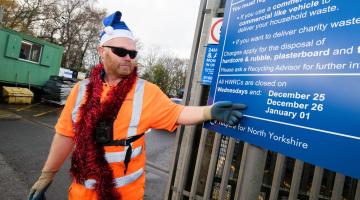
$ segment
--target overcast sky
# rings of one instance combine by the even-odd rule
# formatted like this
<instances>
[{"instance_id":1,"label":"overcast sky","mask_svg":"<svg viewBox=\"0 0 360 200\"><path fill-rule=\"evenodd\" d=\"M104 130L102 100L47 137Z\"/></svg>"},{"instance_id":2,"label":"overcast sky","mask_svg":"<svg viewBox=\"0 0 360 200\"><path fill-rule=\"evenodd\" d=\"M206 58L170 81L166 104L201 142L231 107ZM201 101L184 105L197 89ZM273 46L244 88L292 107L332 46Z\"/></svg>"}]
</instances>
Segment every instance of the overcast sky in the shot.
<instances>
[{"instance_id":1,"label":"overcast sky","mask_svg":"<svg viewBox=\"0 0 360 200\"><path fill-rule=\"evenodd\" d=\"M112 13L117 10L122 11L122 18L131 30L136 38L140 39L141 43L145 46L145 49L151 47L160 48L164 51L169 52L170 55L174 55L183 58L190 58L193 37L194 35L200 0L118 0L99 0L98 6L106 9L108 14Z\"/></svg>"}]
</instances>

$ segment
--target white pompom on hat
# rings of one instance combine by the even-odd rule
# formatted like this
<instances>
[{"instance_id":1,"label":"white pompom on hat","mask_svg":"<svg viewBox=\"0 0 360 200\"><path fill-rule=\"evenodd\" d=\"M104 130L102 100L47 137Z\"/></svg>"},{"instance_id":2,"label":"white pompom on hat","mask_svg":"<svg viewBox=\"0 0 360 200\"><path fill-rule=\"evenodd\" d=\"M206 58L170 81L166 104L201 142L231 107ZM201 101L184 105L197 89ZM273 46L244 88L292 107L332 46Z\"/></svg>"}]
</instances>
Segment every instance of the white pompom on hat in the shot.
<instances>
[{"instance_id":1,"label":"white pompom on hat","mask_svg":"<svg viewBox=\"0 0 360 200\"><path fill-rule=\"evenodd\" d=\"M104 44L105 42L114 38L121 37L125 37L134 40L134 37L132 33L125 23L125 22L121 20L122 13L120 11L116 11L116 12L107 17L103 20L103 24L105 28L103 30L100 34L100 45Z\"/></svg>"}]
</instances>

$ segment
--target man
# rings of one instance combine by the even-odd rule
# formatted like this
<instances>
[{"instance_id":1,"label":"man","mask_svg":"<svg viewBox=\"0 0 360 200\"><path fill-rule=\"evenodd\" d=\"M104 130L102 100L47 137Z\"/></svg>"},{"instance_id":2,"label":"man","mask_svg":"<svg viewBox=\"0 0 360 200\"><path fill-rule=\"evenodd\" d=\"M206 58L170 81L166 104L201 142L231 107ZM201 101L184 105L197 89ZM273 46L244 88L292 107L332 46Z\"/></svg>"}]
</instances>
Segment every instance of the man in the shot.
<instances>
[{"instance_id":1,"label":"man","mask_svg":"<svg viewBox=\"0 0 360 200\"><path fill-rule=\"evenodd\" d=\"M207 120L216 119L233 125L237 123L242 116L240 110L245 109L246 105L227 102L219 102L211 106L184 106L173 103L157 86L137 77L137 67L134 61L137 54L133 35L121 18L121 12L116 12L103 20L105 27L100 37L100 44L98 51L103 63L95 67L92 71L89 79L80 82L73 89L55 127L56 131L47 160L43 168L41 175L30 191L29 200L45 199L44 195L55 175L69 154L73 152L70 172L74 180L69 189L69 199L94 200L113 200L120 199L133 200L142 199L144 194L145 176L144 170L145 164L144 133L148 128L164 129L172 132L179 124L184 125L200 123Z\"/></svg>"}]
</instances>

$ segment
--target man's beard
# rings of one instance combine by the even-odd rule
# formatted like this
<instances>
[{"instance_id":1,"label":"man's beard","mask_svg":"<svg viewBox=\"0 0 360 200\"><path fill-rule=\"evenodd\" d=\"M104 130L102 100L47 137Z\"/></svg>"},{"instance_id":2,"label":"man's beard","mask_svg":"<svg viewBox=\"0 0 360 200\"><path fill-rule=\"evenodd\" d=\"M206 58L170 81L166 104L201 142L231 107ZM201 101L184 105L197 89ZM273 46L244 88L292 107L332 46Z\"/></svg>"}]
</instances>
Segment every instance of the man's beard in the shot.
<instances>
[{"instance_id":1,"label":"man's beard","mask_svg":"<svg viewBox=\"0 0 360 200\"><path fill-rule=\"evenodd\" d=\"M123 62L118 64L114 67L111 67L110 69L110 73L115 76L121 78L123 78L129 76L132 72L136 66L136 64L131 62Z\"/></svg>"}]
</instances>

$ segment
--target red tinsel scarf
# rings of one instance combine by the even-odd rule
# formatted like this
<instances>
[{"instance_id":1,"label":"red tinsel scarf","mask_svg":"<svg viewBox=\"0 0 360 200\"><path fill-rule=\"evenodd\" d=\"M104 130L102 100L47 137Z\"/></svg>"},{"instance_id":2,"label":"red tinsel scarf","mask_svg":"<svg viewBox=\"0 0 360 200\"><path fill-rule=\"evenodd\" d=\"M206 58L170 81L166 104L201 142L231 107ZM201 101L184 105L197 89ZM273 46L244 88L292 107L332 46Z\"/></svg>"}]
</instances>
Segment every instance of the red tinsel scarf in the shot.
<instances>
[{"instance_id":1,"label":"red tinsel scarf","mask_svg":"<svg viewBox=\"0 0 360 200\"><path fill-rule=\"evenodd\" d=\"M96 180L96 184L94 185L98 200L116 200L121 199L120 195L115 188L114 178L110 167L104 157L104 148L96 144L93 138L94 129L99 120L111 120L115 118L126 96L133 86L137 77L136 67L133 72L133 73L119 82L118 85L113 88L109 91L107 101L100 103L101 96L103 89L103 83L100 75L104 65L100 64L92 70L90 77L90 81L86 89L86 94L87 100L79 109L80 113L79 120L75 124L75 134L74 141L76 145L72 156L72 160L70 172L74 179L79 183L84 183L85 180L91 178Z\"/></svg>"}]
</instances>

